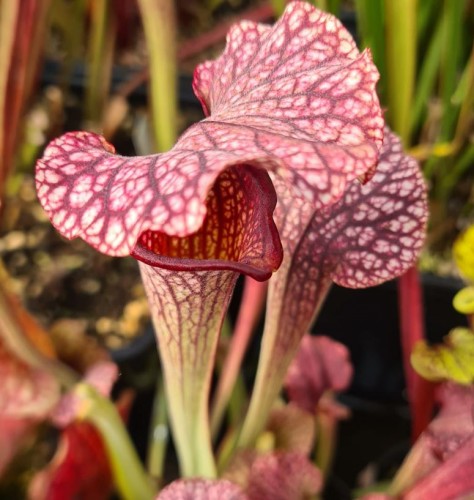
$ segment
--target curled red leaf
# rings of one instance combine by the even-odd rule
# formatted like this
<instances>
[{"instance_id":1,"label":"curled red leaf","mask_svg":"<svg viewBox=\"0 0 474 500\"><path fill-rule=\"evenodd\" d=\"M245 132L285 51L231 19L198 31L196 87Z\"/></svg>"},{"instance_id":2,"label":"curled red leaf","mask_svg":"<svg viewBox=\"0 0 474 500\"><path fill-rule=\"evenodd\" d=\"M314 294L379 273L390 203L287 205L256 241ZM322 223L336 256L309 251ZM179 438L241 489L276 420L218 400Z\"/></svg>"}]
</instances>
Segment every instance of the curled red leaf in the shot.
<instances>
[{"instance_id":1,"label":"curled red leaf","mask_svg":"<svg viewBox=\"0 0 474 500\"><path fill-rule=\"evenodd\" d=\"M375 175L367 184L363 185L356 181L351 184L340 201L324 211L313 211L306 205L289 204L287 198L281 201L277 215L279 227L284 234L300 234L296 242L285 239L291 253L291 271L288 278L293 281L300 280L303 275L308 276L316 283L328 278L343 286L358 288L376 285L400 275L414 263L424 242L427 219L427 201L426 186L416 161L404 154L399 139L387 129L380 159Z\"/></svg>"},{"instance_id":2,"label":"curled red leaf","mask_svg":"<svg viewBox=\"0 0 474 500\"><path fill-rule=\"evenodd\" d=\"M354 180L340 201L323 211L315 211L305 203L298 203L283 197L277 209L277 222L283 237L287 259L272 284L275 290L274 299L282 303L280 323L282 341L296 335L300 338L309 328L312 320L332 281L344 286L358 288L372 286L400 275L414 263L423 245L427 220L427 201L426 186L416 161L403 154L401 143L397 137L387 129L378 167L374 176L365 186Z\"/></svg>"},{"instance_id":3,"label":"curled red leaf","mask_svg":"<svg viewBox=\"0 0 474 500\"><path fill-rule=\"evenodd\" d=\"M307 167L308 172L300 172L302 183L310 186L316 191L324 191L323 185L332 171L351 176L361 175L374 166L375 156L369 152L374 145L381 146L383 121L375 90L378 73L367 52L360 54L350 34L335 17L314 8L308 2L291 2L278 22L272 28L244 20L229 31L225 52L216 60L199 65L195 72L194 89L212 120L256 129L264 134L264 143L281 145L281 151L291 144L284 139L302 139L301 152L283 152L284 157L293 167Z\"/></svg>"},{"instance_id":4,"label":"curled red leaf","mask_svg":"<svg viewBox=\"0 0 474 500\"><path fill-rule=\"evenodd\" d=\"M403 495L404 500L430 500L434 498L438 500L451 500L471 497L474 492L474 434L469 439L457 448L448 459L434 469L431 473L424 477Z\"/></svg>"},{"instance_id":5,"label":"curled red leaf","mask_svg":"<svg viewBox=\"0 0 474 500\"><path fill-rule=\"evenodd\" d=\"M348 287L361 288L375 285L400 275L413 265L423 245L428 214L426 186L417 162L404 154L399 139L387 129L379 163L374 177L364 185L354 180L340 201L324 210L315 210L306 202L285 197L279 199L276 216L286 256L282 266L270 285L272 292L270 306L273 310L279 310L278 350L288 356L296 349L303 334L308 331L315 314L318 310L332 282Z\"/></svg>"},{"instance_id":6,"label":"curled red leaf","mask_svg":"<svg viewBox=\"0 0 474 500\"><path fill-rule=\"evenodd\" d=\"M378 74L367 52L360 54L349 34L335 18L321 12L304 2L291 2L280 20L272 28L243 20L230 31L226 50L216 61L205 63L196 70L194 88L210 116L185 132L171 151L160 155L126 158L115 155L112 147L102 137L85 133L69 133L53 141L37 164L37 189L40 200L56 228L67 238L80 237L99 250L110 255L126 255L136 251L140 259L142 246L150 249L149 242L165 235L181 238L193 234L192 244L200 245L210 226L206 224L206 213L214 229L216 220L211 204L219 205L218 192L224 181L217 180L223 175L241 176L240 171L253 167L266 169L275 173L296 194L311 200L313 206L320 208L334 202L343 194L345 185L355 177L370 176L376 163L383 133L383 121L375 90ZM260 174L256 176L265 196L271 199L273 195ZM232 225L238 228L239 220Z\"/></svg>"},{"instance_id":7,"label":"curled red leaf","mask_svg":"<svg viewBox=\"0 0 474 500\"><path fill-rule=\"evenodd\" d=\"M104 500L109 497L113 487L113 483L109 464L103 443L98 433L90 424L82 422L76 422L64 429L55 455L49 465L35 476L30 486L29 497L33 500L47 499L52 500L60 500L68 498L86 498L92 500Z\"/></svg>"},{"instance_id":8,"label":"curled red leaf","mask_svg":"<svg viewBox=\"0 0 474 500\"><path fill-rule=\"evenodd\" d=\"M266 279L281 261L281 248L272 215L276 200L274 190L267 174L260 170L248 167L230 167L218 177L219 170L197 174L204 166L188 157L200 154L191 151L196 147L192 139L181 159L168 160L163 156L124 158L112 154L110 145L98 136L86 133L69 133L54 141L47 149L37 168L38 195L56 228L67 238L79 236L98 250L109 255L133 255L146 263L170 269L188 269L231 268L254 275L258 279ZM210 156L215 155L218 151L209 150ZM207 140L204 134L201 139Z\"/></svg>"},{"instance_id":9,"label":"curled red leaf","mask_svg":"<svg viewBox=\"0 0 474 500\"><path fill-rule=\"evenodd\" d=\"M280 264L282 259L282 247L272 217L276 202L276 197L268 173L242 165L241 168L231 167L219 176L208 197L206 205L207 213L202 226L196 233L186 237L170 236L163 232L149 231L142 233L132 255L147 264L171 270L193 270L197 271L211 269L233 270L248 274L259 280L267 279Z\"/></svg>"},{"instance_id":10,"label":"curled red leaf","mask_svg":"<svg viewBox=\"0 0 474 500\"><path fill-rule=\"evenodd\" d=\"M55 453L49 464L35 475L29 486L29 500L36 500L59 500L77 498L85 498L92 500L104 500L109 498L113 488L113 478L108 456L102 437L94 426L86 422L72 421L61 432L59 442ZM126 420L134 397L131 392L125 391L120 396L117 402L117 408L122 417Z\"/></svg>"}]
</instances>

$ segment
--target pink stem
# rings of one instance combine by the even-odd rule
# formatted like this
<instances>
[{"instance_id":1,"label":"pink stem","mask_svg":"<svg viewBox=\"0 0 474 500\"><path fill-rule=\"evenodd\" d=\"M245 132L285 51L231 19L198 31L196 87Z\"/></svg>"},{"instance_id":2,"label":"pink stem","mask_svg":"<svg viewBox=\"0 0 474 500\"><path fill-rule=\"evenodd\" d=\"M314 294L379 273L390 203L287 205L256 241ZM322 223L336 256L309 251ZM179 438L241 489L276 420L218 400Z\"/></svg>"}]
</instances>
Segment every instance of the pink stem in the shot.
<instances>
[{"instance_id":1,"label":"pink stem","mask_svg":"<svg viewBox=\"0 0 474 500\"><path fill-rule=\"evenodd\" d=\"M417 374L410 363L410 356L415 343L425 338L423 312L423 304L422 291L418 272L415 266L399 278L398 286L400 325L404 367L409 402L412 418L412 440L415 441L431 420L434 403L434 385Z\"/></svg>"},{"instance_id":2,"label":"pink stem","mask_svg":"<svg viewBox=\"0 0 474 500\"><path fill-rule=\"evenodd\" d=\"M212 405L211 420L211 431L213 436L217 433L223 418L224 412L231 395L244 356L248 346L249 341L259 319L263 308L268 286L268 282L258 282L249 277L246 277L243 295L237 321L219 379Z\"/></svg>"}]
</instances>

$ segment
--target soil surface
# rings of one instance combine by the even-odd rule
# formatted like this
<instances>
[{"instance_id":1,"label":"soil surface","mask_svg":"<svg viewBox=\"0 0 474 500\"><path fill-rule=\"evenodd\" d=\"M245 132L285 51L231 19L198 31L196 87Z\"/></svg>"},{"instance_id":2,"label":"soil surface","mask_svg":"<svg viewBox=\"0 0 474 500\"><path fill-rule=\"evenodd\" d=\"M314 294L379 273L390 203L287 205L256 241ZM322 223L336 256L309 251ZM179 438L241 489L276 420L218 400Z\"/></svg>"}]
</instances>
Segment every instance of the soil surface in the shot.
<instances>
[{"instance_id":1,"label":"soil surface","mask_svg":"<svg viewBox=\"0 0 474 500\"><path fill-rule=\"evenodd\" d=\"M149 317L147 305L140 279L137 263L133 258L112 258L100 254L79 239L71 241L65 240L55 230L37 201L32 175L25 175L16 197L7 201L0 236L0 256L14 281L15 288L27 308L44 326L49 327L56 321L62 319L79 319L85 321L87 331L97 337L104 346L113 349L123 346L140 333Z\"/></svg>"}]
</instances>

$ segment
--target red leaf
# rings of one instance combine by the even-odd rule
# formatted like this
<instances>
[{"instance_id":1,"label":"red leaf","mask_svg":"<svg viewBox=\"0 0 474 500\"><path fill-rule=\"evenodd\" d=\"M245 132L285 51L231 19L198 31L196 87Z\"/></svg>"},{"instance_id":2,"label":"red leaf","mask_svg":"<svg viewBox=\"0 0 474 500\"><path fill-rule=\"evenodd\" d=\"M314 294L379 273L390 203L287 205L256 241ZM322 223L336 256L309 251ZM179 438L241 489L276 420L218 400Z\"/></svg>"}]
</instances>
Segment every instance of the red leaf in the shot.
<instances>
[{"instance_id":1,"label":"red leaf","mask_svg":"<svg viewBox=\"0 0 474 500\"><path fill-rule=\"evenodd\" d=\"M223 475L241 486L248 496L248 500L261 500L265 499L280 500L287 500L311 498L320 491L322 484L322 476L320 472L303 453L295 451L291 452L286 451L261 454L253 450L243 450L234 455L232 460Z\"/></svg>"},{"instance_id":2,"label":"red leaf","mask_svg":"<svg viewBox=\"0 0 474 500\"><path fill-rule=\"evenodd\" d=\"M112 490L112 477L103 443L97 432L89 423L77 422L63 430L56 454L48 467L36 475L30 486L29 499L38 500L44 499L53 500L74 499L103 500L108 499Z\"/></svg>"},{"instance_id":3,"label":"red leaf","mask_svg":"<svg viewBox=\"0 0 474 500\"><path fill-rule=\"evenodd\" d=\"M439 499L457 498L461 495L474 491L474 391L474 387L466 387L450 383L446 383L439 388L438 395L442 406L440 412L421 435L406 458L395 479L391 490L397 493L409 491L407 499L417 498L421 499L438 498L438 495L433 496L433 492L439 487ZM445 492L446 496L441 496L441 492Z\"/></svg>"},{"instance_id":4,"label":"red leaf","mask_svg":"<svg viewBox=\"0 0 474 500\"><path fill-rule=\"evenodd\" d=\"M441 404L441 409L437 416L429 425L427 432L431 439L431 445L436 456L443 460L447 459L451 453L453 453L461 443L468 440L474 433L474 387L470 386L463 386L452 383L446 383L440 386L437 396Z\"/></svg>"},{"instance_id":5,"label":"red leaf","mask_svg":"<svg viewBox=\"0 0 474 500\"><path fill-rule=\"evenodd\" d=\"M5 290L0 289L0 314L2 318L0 331L0 476L23 443L24 439L39 423L47 418L57 402L60 395L59 385L55 378L47 371L27 364L43 360L41 355L53 356L54 351L47 335L27 313L22 308L17 300ZM1 275L0 279L6 280L6 276ZM6 281L2 281L2 285L7 285Z\"/></svg>"},{"instance_id":6,"label":"red leaf","mask_svg":"<svg viewBox=\"0 0 474 500\"><path fill-rule=\"evenodd\" d=\"M302 190L313 189L316 194L331 197L331 172L342 180L345 173L350 179L363 174L375 165L376 155L374 145L381 147L383 122L375 90L378 73L367 52L360 55L351 36L338 20L304 2L291 2L277 23L272 27L244 21L234 26L228 33L226 50L216 61L203 63L195 71L194 89L204 106L214 120L254 128L256 133L263 131L262 142L268 152L281 153L299 173L287 172L295 180L300 176ZM300 149L290 148L292 144L284 139L301 139Z\"/></svg>"},{"instance_id":7,"label":"red leaf","mask_svg":"<svg viewBox=\"0 0 474 500\"><path fill-rule=\"evenodd\" d=\"M98 136L84 133L67 134L52 142L37 165L37 187L40 200L56 228L67 238L79 236L100 251L112 255L127 255L136 248L137 241L144 232L151 231L182 237L192 234L201 228L213 200L212 189L218 177L233 165L232 176L238 176L243 164L266 168L277 173L295 192L308 198L319 208L333 202L342 195L346 182L373 171L381 142L383 122L375 91L378 74L367 53L359 54L349 34L336 19L320 12L304 2L292 2L279 22L272 28L245 21L230 30L226 51L217 61L200 66L196 71L195 90L211 113L208 118L190 128L167 154L128 158L113 155L113 148ZM266 186L261 191L271 199L273 195Z\"/></svg>"},{"instance_id":8,"label":"red leaf","mask_svg":"<svg viewBox=\"0 0 474 500\"><path fill-rule=\"evenodd\" d=\"M109 498L113 487L112 475L105 447L98 431L90 423L74 421L62 431L59 443L55 454L48 466L34 476L30 486L29 495L30 500L51 500L78 499L105 500ZM119 412L123 419L126 420L134 397L132 391L125 391L120 396L116 404Z\"/></svg>"},{"instance_id":9,"label":"red leaf","mask_svg":"<svg viewBox=\"0 0 474 500\"><path fill-rule=\"evenodd\" d=\"M468 495L474 494L474 434L456 450L450 457L450 458L434 469L403 496L403 500L431 500L435 498L438 500L454 500L462 498L468 498Z\"/></svg>"},{"instance_id":10,"label":"red leaf","mask_svg":"<svg viewBox=\"0 0 474 500\"><path fill-rule=\"evenodd\" d=\"M349 352L345 346L324 336L314 337L305 334L301 342L299 350L286 375L285 386L290 400L310 413L315 413L319 401L325 391L340 391L346 389L351 380L353 371L349 358Z\"/></svg>"},{"instance_id":11,"label":"red leaf","mask_svg":"<svg viewBox=\"0 0 474 500\"><path fill-rule=\"evenodd\" d=\"M8 175L14 167L13 157L20 138L20 131L21 119L35 84L40 61L43 54L42 47L48 22L48 12L51 1L22 0L13 3L1 13L5 17L1 20L2 40L2 58L0 62L0 128L0 207L4 193L4 185ZM8 14L9 10L12 15L10 20Z\"/></svg>"},{"instance_id":12,"label":"red leaf","mask_svg":"<svg viewBox=\"0 0 474 500\"><path fill-rule=\"evenodd\" d=\"M246 500L247 498L237 485L227 480L191 479L185 479L176 481L172 483L160 492L156 500Z\"/></svg>"},{"instance_id":13,"label":"red leaf","mask_svg":"<svg viewBox=\"0 0 474 500\"><path fill-rule=\"evenodd\" d=\"M97 135L82 133L63 135L48 147L42 160L38 162L37 177L38 194L58 230L68 238L80 236L99 251L111 255L125 255L133 252L136 257L148 263L171 269L235 268L255 274L256 278L265 279L281 261L281 249L271 216L276 202L273 188L266 173L249 167L231 168L221 175L209 195L207 194L220 171L208 172L197 178L193 176L200 163L192 165L195 153L170 151L167 163L165 156L125 158L109 154L112 147ZM206 182L203 191L196 191L195 181ZM245 218L253 216L256 204L260 214L250 222ZM242 231L246 238L247 247L239 245ZM260 224L261 234L253 232L255 224ZM177 238L189 233L197 233L187 238ZM210 150L208 154L216 156L219 152ZM186 175L178 173L180 169L186 171ZM152 187L146 184L153 178ZM190 143L187 148L191 149L196 146ZM102 194L105 189L107 197Z\"/></svg>"}]
</instances>

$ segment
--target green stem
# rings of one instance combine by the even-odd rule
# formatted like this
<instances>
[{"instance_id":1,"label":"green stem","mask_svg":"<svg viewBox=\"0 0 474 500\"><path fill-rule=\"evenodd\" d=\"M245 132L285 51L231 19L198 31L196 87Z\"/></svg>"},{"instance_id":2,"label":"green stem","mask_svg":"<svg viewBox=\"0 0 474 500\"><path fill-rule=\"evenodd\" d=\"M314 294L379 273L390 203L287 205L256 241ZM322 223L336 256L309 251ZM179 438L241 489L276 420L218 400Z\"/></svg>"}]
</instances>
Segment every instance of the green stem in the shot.
<instances>
[{"instance_id":1,"label":"green stem","mask_svg":"<svg viewBox=\"0 0 474 500\"><path fill-rule=\"evenodd\" d=\"M315 416L315 422L317 441L315 453L315 464L321 471L324 478L327 478L333 461L336 442L337 420L332 416L323 412L318 412Z\"/></svg>"},{"instance_id":2,"label":"green stem","mask_svg":"<svg viewBox=\"0 0 474 500\"><path fill-rule=\"evenodd\" d=\"M176 84L176 62L174 2L170 0L138 0L150 59L150 82L151 104L153 120L155 145L158 151L167 151L173 146L177 135L176 114L177 105Z\"/></svg>"},{"instance_id":3,"label":"green stem","mask_svg":"<svg viewBox=\"0 0 474 500\"><path fill-rule=\"evenodd\" d=\"M158 488L162 482L164 461L166 454L166 449L169 438L169 434L167 414L164 387L161 377L157 384L154 400L152 419L152 423L150 430L148 453L147 462L147 468L150 475L155 481Z\"/></svg>"},{"instance_id":4,"label":"green stem","mask_svg":"<svg viewBox=\"0 0 474 500\"><path fill-rule=\"evenodd\" d=\"M334 15L337 16L340 14L341 0L328 0L328 11Z\"/></svg>"},{"instance_id":5,"label":"green stem","mask_svg":"<svg viewBox=\"0 0 474 500\"><path fill-rule=\"evenodd\" d=\"M414 132L420 125L424 110L426 109L436 83L436 79L440 62L440 56L442 48L442 19L440 19L424 56L418 79L411 117L411 131Z\"/></svg>"},{"instance_id":6,"label":"green stem","mask_svg":"<svg viewBox=\"0 0 474 500\"><path fill-rule=\"evenodd\" d=\"M443 46L440 71L440 77L441 97L443 108L443 113L441 121L441 128L439 140L446 141L450 139L453 135L453 130L457 113L457 107L453 105L451 100L456 88L458 76L458 66L461 49L461 31L464 2L460 0L455 1L449 0L445 0L443 12Z\"/></svg>"},{"instance_id":7,"label":"green stem","mask_svg":"<svg viewBox=\"0 0 474 500\"><path fill-rule=\"evenodd\" d=\"M116 485L122 497L126 500L149 500L155 498L155 493L151 485L150 479L147 475L138 457L120 416L112 402L98 393L94 388L84 383L76 385L75 393L82 401L79 418L88 421L94 425L102 436L110 461Z\"/></svg>"},{"instance_id":8,"label":"green stem","mask_svg":"<svg viewBox=\"0 0 474 500\"><path fill-rule=\"evenodd\" d=\"M384 4L379 0L356 0L356 10L358 26L358 30L361 36L363 46L370 48L374 62L380 73L381 78L377 88L382 102L386 103L386 60L385 51Z\"/></svg>"},{"instance_id":9,"label":"green stem","mask_svg":"<svg viewBox=\"0 0 474 500\"><path fill-rule=\"evenodd\" d=\"M313 0L313 4L318 8L325 11L330 13L336 16L338 16L340 12L340 4L341 4L340 0Z\"/></svg>"},{"instance_id":10,"label":"green stem","mask_svg":"<svg viewBox=\"0 0 474 500\"><path fill-rule=\"evenodd\" d=\"M473 45L470 56L467 62L464 70L461 76L458 87L453 97L453 101L460 103L460 109L458 121L456 128L454 141L459 144L465 140L469 133L471 125L471 119L474 100L474 45Z\"/></svg>"},{"instance_id":11,"label":"green stem","mask_svg":"<svg viewBox=\"0 0 474 500\"><path fill-rule=\"evenodd\" d=\"M197 391L195 386L190 379L185 385L167 377L166 382L166 391L174 442L177 450L181 473L183 477L192 477L199 476L213 479L216 475L216 467L211 445L210 434L208 430L209 425L206 412L201 403L201 390ZM165 358L161 350L162 363Z\"/></svg>"},{"instance_id":12,"label":"green stem","mask_svg":"<svg viewBox=\"0 0 474 500\"><path fill-rule=\"evenodd\" d=\"M312 2L315 7L321 10L328 11L328 1L326 0L313 0Z\"/></svg>"},{"instance_id":13,"label":"green stem","mask_svg":"<svg viewBox=\"0 0 474 500\"><path fill-rule=\"evenodd\" d=\"M89 55L88 80L85 111L87 123L88 127L97 128L101 118L106 96L108 92L112 67L115 33L109 0L99 0L93 3L91 21L91 42L89 48Z\"/></svg>"},{"instance_id":14,"label":"green stem","mask_svg":"<svg viewBox=\"0 0 474 500\"><path fill-rule=\"evenodd\" d=\"M385 0L386 22L386 41L387 68L388 114L389 120L393 129L400 137L406 148L409 144L410 136L410 117L415 77L417 40L416 35L417 30L416 23L416 0Z\"/></svg>"},{"instance_id":15,"label":"green stem","mask_svg":"<svg viewBox=\"0 0 474 500\"><path fill-rule=\"evenodd\" d=\"M436 2L425 2L423 1L418 3L417 10L417 37L420 42L426 39L430 36L431 27L436 23L436 19L440 17L439 14L439 4Z\"/></svg>"}]
</instances>

